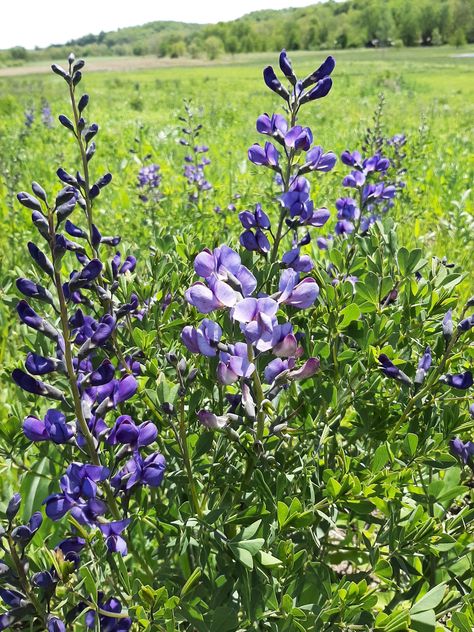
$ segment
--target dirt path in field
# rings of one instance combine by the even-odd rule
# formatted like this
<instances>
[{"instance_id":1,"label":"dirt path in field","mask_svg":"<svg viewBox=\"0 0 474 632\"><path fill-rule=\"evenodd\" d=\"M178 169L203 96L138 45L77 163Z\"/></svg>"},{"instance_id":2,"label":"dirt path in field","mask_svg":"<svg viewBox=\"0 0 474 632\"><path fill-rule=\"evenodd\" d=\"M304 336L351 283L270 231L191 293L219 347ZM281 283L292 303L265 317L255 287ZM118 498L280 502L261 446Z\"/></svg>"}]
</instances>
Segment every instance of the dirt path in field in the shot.
<instances>
[{"instance_id":1,"label":"dirt path in field","mask_svg":"<svg viewBox=\"0 0 474 632\"><path fill-rule=\"evenodd\" d=\"M159 58L155 56L145 56L141 57L121 57L99 58L87 58L87 67L88 71L124 71L143 70L159 68L205 66L227 64L237 61L235 57L228 56L220 58L217 62L200 59L182 58L173 59L169 58ZM43 60L21 66L17 66L0 68L0 77L17 76L51 73L50 67L53 60Z\"/></svg>"}]
</instances>

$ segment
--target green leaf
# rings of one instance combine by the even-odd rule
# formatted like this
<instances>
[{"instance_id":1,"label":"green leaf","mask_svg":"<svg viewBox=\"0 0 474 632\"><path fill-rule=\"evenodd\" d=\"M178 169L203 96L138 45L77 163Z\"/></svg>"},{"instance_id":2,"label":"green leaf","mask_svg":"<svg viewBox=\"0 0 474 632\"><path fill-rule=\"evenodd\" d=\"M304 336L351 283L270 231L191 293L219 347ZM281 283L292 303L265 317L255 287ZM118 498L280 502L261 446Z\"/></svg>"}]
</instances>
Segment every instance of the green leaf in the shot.
<instances>
[{"instance_id":1,"label":"green leaf","mask_svg":"<svg viewBox=\"0 0 474 632\"><path fill-rule=\"evenodd\" d=\"M340 315L342 319L339 323L338 327L341 329L345 328L354 321L359 320L361 313L359 306L355 303L351 303L341 310Z\"/></svg>"},{"instance_id":2,"label":"green leaf","mask_svg":"<svg viewBox=\"0 0 474 632\"><path fill-rule=\"evenodd\" d=\"M405 438L402 444L402 449L409 457L413 457L416 453L416 451L418 444L418 436L412 433L408 433Z\"/></svg>"},{"instance_id":3,"label":"green leaf","mask_svg":"<svg viewBox=\"0 0 474 632\"><path fill-rule=\"evenodd\" d=\"M31 516L33 512L41 509L42 502L47 495L50 481L45 475L48 470L48 459L45 457L35 464L28 473L24 476L20 489L20 493L23 499L22 506L23 521L27 522Z\"/></svg>"},{"instance_id":4,"label":"green leaf","mask_svg":"<svg viewBox=\"0 0 474 632\"><path fill-rule=\"evenodd\" d=\"M436 628L436 618L434 610L428 610L421 612L417 613L414 615L410 613L411 628L417 632L435 632Z\"/></svg>"},{"instance_id":5,"label":"green leaf","mask_svg":"<svg viewBox=\"0 0 474 632\"><path fill-rule=\"evenodd\" d=\"M253 562L253 558L251 554L248 550L244 549L230 543L230 547L236 559L240 562L246 567L252 570L254 566Z\"/></svg>"},{"instance_id":6,"label":"green leaf","mask_svg":"<svg viewBox=\"0 0 474 632\"><path fill-rule=\"evenodd\" d=\"M468 617L464 613L458 612L454 612L452 615L452 622L460 632L472 632L472 626L470 622Z\"/></svg>"},{"instance_id":7,"label":"green leaf","mask_svg":"<svg viewBox=\"0 0 474 632\"><path fill-rule=\"evenodd\" d=\"M273 567L282 566L283 562L269 553L262 551L258 551L257 557L262 565L266 567Z\"/></svg>"},{"instance_id":8,"label":"green leaf","mask_svg":"<svg viewBox=\"0 0 474 632\"><path fill-rule=\"evenodd\" d=\"M442 600L444 596L446 587L445 586L445 582L436 586L428 592L418 601L414 604L410 610L410 616L415 614L433 609L437 607Z\"/></svg>"},{"instance_id":9,"label":"green leaf","mask_svg":"<svg viewBox=\"0 0 474 632\"><path fill-rule=\"evenodd\" d=\"M378 472L383 469L383 468L389 460L390 457L388 449L386 445L382 444L375 451L371 466L371 470L374 472Z\"/></svg>"},{"instance_id":10,"label":"green leaf","mask_svg":"<svg viewBox=\"0 0 474 632\"><path fill-rule=\"evenodd\" d=\"M379 577L385 579L390 579L393 574L393 570L389 562L381 558L377 563L374 569L375 574Z\"/></svg>"},{"instance_id":11,"label":"green leaf","mask_svg":"<svg viewBox=\"0 0 474 632\"><path fill-rule=\"evenodd\" d=\"M262 548L265 542L264 538L257 538L255 539L251 539L243 541L239 541L238 546L239 548L247 550L253 556Z\"/></svg>"},{"instance_id":12,"label":"green leaf","mask_svg":"<svg viewBox=\"0 0 474 632\"><path fill-rule=\"evenodd\" d=\"M202 574L202 570L198 566L193 572L188 579L181 590L180 596L183 597L198 583L200 578Z\"/></svg>"},{"instance_id":13,"label":"green leaf","mask_svg":"<svg viewBox=\"0 0 474 632\"><path fill-rule=\"evenodd\" d=\"M284 502L280 501L278 501L277 508L277 513L279 525L281 528L285 522L286 519L289 511L287 506Z\"/></svg>"}]
</instances>

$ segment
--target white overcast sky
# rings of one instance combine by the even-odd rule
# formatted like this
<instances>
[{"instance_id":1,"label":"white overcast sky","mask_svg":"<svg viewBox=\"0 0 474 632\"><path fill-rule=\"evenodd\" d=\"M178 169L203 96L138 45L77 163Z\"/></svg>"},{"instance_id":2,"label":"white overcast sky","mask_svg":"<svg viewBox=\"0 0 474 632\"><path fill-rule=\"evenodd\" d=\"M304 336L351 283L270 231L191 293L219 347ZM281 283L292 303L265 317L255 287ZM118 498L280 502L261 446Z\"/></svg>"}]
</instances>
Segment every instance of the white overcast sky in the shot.
<instances>
[{"instance_id":1,"label":"white overcast sky","mask_svg":"<svg viewBox=\"0 0 474 632\"><path fill-rule=\"evenodd\" d=\"M9 48L18 44L27 48L42 47L54 43L64 43L69 40L86 34L112 30L128 26L140 25L150 21L161 20L170 20L205 23L232 20L252 11L264 9L277 9L312 5L319 0L115 0L0 0L0 49Z\"/></svg>"}]
</instances>

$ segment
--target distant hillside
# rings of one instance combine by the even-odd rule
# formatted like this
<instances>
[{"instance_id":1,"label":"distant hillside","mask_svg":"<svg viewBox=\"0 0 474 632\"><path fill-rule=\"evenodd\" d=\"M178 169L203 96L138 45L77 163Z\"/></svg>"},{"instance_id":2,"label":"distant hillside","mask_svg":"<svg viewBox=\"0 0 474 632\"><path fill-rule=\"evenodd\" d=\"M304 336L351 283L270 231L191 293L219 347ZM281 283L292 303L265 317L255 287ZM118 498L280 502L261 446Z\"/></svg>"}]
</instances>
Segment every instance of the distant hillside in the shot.
<instances>
[{"instance_id":1,"label":"distant hillside","mask_svg":"<svg viewBox=\"0 0 474 632\"><path fill-rule=\"evenodd\" d=\"M474 42L474 0L375 0L347 0L343 2L329 0L304 8L258 11L232 21L205 25L159 21L97 34L90 34L66 43L32 51L19 47L0 52L0 64L21 63L26 60L66 56L71 49L82 56L153 55L164 57L204 57L214 59L225 53L229 54L278 50L285 47L291 50L305 49L344 48L371 46L405 46L453 44L458 45Z\"/></svg>"}]
</instances>

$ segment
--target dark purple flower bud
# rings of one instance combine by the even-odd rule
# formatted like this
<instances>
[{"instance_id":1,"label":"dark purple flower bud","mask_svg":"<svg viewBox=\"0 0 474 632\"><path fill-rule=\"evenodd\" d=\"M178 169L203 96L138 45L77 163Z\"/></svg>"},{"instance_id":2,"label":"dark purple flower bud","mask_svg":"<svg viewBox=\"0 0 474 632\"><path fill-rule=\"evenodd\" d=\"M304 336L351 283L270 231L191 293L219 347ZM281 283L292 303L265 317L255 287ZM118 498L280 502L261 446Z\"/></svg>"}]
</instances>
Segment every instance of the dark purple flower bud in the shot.
<instances>
[{"instance_id":1,"label":"dark purple flower bud","mask_svg":"<svg viewBox=\"0 0 474 632\"><path fill-rule=\"evenodd\" d=\"M406 384L411 385L411 381L409 377L397 367L393 363L385 354L379 354L378 360L380 364L379 369L388 377L400 381Z\"/></svg>"},{"instance_id":2,"label":"dark purple flower bud","mask_svg":"<svg viewBox=\"0 0 474 632\"><path fill-rule=\"evenodd\" d=\"M89 95L87 94L83 94L80 99L78 103L78 109L81 114L84 109L85 109L89 102Z\"/></svg>"},{"instance_id":3,"label":"dark purple flower bud","mask_svg":"<svg viewBox=\"0 0 474 632\"><path fill-rule=\"evenodd\" d=\"M38 266L45 272L50 276L53 277L54 273L53 265L43 252L32 242L28 242L27 246L30 254L33 259Z\"/></svg>"},{"instance_id":4,"label":"dark purple flower bud","mask_svg":"<svg viewBox=\"0 0 474 632\"><path fill-rule=\"evenodd\" d=\"M73 74L73 85L76 86L78 85L82 78L82 73L79 71L78 71Z\"/></svg>"},{"instance_id":5,"label":"dark purple flower bud","mask_svg":"<svg viewBox=\"0 0 474 632\"><path fill-rule=\"evenodd\" d=\"M26 599L23 594L17 591L12 589L8 589L0 588L0 597L6 605L12 608L19 608L27 603Z\"/></svg>"},{"instance_id":6,"label":"dark purple flower bud","mask_svg":"<svg viewBox=\"0 0 474 632\"><path fill-rule=\"evenodd\" d=\"M324 62L316 70L303 80L302 84L302 88L305 88L314 83L318 83L320 81L324 78L330 75L334 69L336 64L335 60L332 56L328 56Z\"/></svg>"},{"instance_id":7,"label":"dark purple flower bud","mask_svg":"<svg viewBox=\"0 0 474 632\"><path fill-rule=\"evenodd\" d=\"M72 122L69 118L64 115L59 115L58 119L61 124L75 134L74 126Z\"/></svg>"},{"instance_id":8,"label":"dark purple flower bud","mask_svg":"<svg viewBox=\"0 0 474 632\"><path fill-rule=\"evenodd\" d=\"M35 211L42 212L41 203L34 197L30 194L26 192L21 192L17 194L18 201L25 207Z\"/></svg>"},{"instance_id":9,"label":"dark purple flower bud","mask_svg":"<svg viewBox=\"0 0 474 632\"><path fill-rule=\"evenodd\" d=\"M128 256L122 265L119 270L119 274L125 274L126 272L130 272L130 273L134 271L136 266L136 258L133 256Z\"/></svg>"},{"instance_id":10,"label":"dark purple flower bud","mask_svg":"<svg viewBox=\"0 0 474 632\"><path fill-rule=\"evenodd\" d=\"M86 143L89 143L92 139L97 133L99 129L98 125L96 124L91 124L87 130L83 133L84 138Z\"/></svg>"},{"instance_id":11,"label":"dark purple flower bud","mask_svg":"<svg viewBox=\"0 0 474 632\"><path fill-rule=\"evenodd\" d=\"M35 375L43 375L63 368L61 361L51 358L47 358L31 352L29 352L25 361L25 367L30 374Z\"/></svg>"},{"instance_id":12,"label":"dark purple flower bud","mask_svg":"<svg viewBox=\"0 0 474 632\"><path fill-rule=\"evenodd\" d=\"M33 183L32 181L32 187L33 193L43 201L47 204L47 198L46 193L42 187L38 183L34 181Z\"/></svg>"},{"instance_id":13,"label":"dark purple flower bud","mask_svg":"<svg viewBox=\"0 0 474 632\"><path fill-rule=\"evenodd\" d=\"M52 71L57 74L63 78L67 81L70 79L68 73L60 66L56 64L52 64L51 67Z\"/></svg>"},{"instance_id":14,"label":"dark purple flower bud","mask_svg":"<svg viewBox=\"0 0 474 632\"><path fill-rule=\"evenodd\" d=\"M279 61L279 65L281 70L287 79L295 86L296 81L296 77L293 71L291 63L288 57L285 49L283 49L280 54Z\"/></svg>"},{"instance_id":15,"label":"dark purple flower bud","mask_svg":"<svg viewBox=\"0 0 474 632\"><path fill-rule=\"evenodd\" d=\"M95 184L101 189L108 185L112 180L112 175L111 173L107 173L99 179Z\"/></svg>"},{"instance_id":16,"label":"dark purple flower bud","mask_svg":"<svg viewBox=\"0 0 474 632\"><path fill-rule=\"evenodd\" d=\"M100 193L100 187L95 184L90 188L89 193L90 200L96 198Z\"/></svg>"},{"instance_id":17,"label":"dark purple flower bud","mask_svg":"<svg viewBox=\"0 0 474 632\"><path fill-rule=\"evenodd\" d=\"M48 290L32 281L28 279L24 278L18 278L16 281L16 285L19 291L25 296L39 300L52 305L54 304L53 296Z\"/></svg>"},{"instance_id":18,"label":"dark purple flower bud","mask_svg":"<svg viewBox=\"0 0 474 632\"><path fill-rule=\"evenodd\" d=\"M18 512L20 507L21 501L21 496L19 493L15 493L12 497L9 502L5 513L8 520L10 523L14 519Z\"/></svg>"},{"instance_id":19,"label":"dark purple flower bud","mask_svg":"<svg viewBox=\"0 0 474 632\"><path fill-rule=\"evenodd\" d=\"M272 90L284 99L287 100L289 99L289 94L287 90L283 87L281 83L276 76L274 70L270 65L264 69L263 74L265 84Z\"/></svg>"},{"instance_id":20,"label":"dark purple flower bud","mask_svg":"<svg viewBox=\"0 0 474 632\"><path fill-rule=\"evenodd\" d=\"M86 239L87 238L87 234L84 230L79 227L78 227L70 222L70 220L66 220L65 226L64 227L67 233L72 236L76 238Z\"/></svg>"},{"instance_id":21,"label":"dark purple flower bud","mask_svg":"<svg viewBox=\"0 0 474 632\"><path fill-rule=\"evenodd\" d=\"M457 389L464 390L468 389L472 386L474 382L472 373L469 371L459 374L447 374L441 377L440 381L448 385Z\"/></svg>"},{"instance_id":22,"label":"dark purple flower bud","mask_svg":"<svg viewBox=\"0 0 474 632\"><path fill-rule=\"evenodd\" d=\"M56 172L60 180L69 185L77 187L78 185L76 178L75 178L64 170L63 168L59 168Z\"/></svg>"},{"instance_id":23,"label":"dark purple flower bud","mask_svg":"<svg viewBox=\"0 0 474 632\"><path fill-rule=\"evenodd\" d=\"M33 575L32 580L33 585L46 591L50 591L54 589L55 583L51 574L49 571L43 571L37 573Z\"/></svg>"},{"instance_id":24,"label":"dark purple flower bud","mask_svg":"<svg viewBox=\"0 0 474 632\"><path fill-rule=\"evenodd\" d=\"M32 221L34 225L37 229L40 234L45 240L49 240L50 236L49 227L48 221L41 212L37 211L33 211L32 216Z\"/></svg>"},{"instance_id":25,"label":"dark purple flower bud","mask_svg":"<svg viewBox=\"0 0 474 632\"><path fill-rule=\"evenodd\" d=\"M68 497L64 494L53 494L46 498L43 502L45 506L46 515L54 521L61 519L74 505L74 501Z\"/></svg>"},{"instance_id":26,"label":"dark purple flower bud","mask_svg":"<svg viewBox=\"0 0 474 632\"><path fill-rule=\"evenodd\" d=\"M462 320L458 325L458 330L462 332L466 332L473 328L474 326L474 314Z\"/></svg>"},{"instance_id":27,"label":"dark purple flower bud","mask_svg":"<svg viewBox=\"0 0 474 632\"><path fill-rule=\"evenodd\" d=\"M86 542L83 538L75 536L67 538L62 541L58 544L56 548L61 550L65 556L66 555L71 552L79 553L85 546Z\"/></svg>"},{"instance_id":28,"label":"dark purple flower bud","mask_svg":"<svg viewBox=\"0 0 474 632\"><path fill-rule=\"evenodd\" d=\"M315 87L311 89L308 93L303 96L300 101L302 104L306 102L311 101L325 97L330 91L332 87L332 79L329 77L325 77L317 83Z\"/></svg>"},{"instance_id":29,"label":"dark purple flower bud","mask_svg":"<svg viewBox=\"0 0 474 632\"><path fill-rule=\"evenodd\" d=\"M22 389L35 395L47 397L59 400L64 400L64 394L58 389L50 385L47 385L31 377L20 369L14 369L12 373L12 377L15 383Z\"/></svg>"},{"instance_id":30,"label":"dark purple flower bud","mask_svg":"<svg viewBox=\"0 0 474 632\"><path fill-rule=\"evenodd\" d=\"M17 306L17 312L22 322L33 329L39 331L49 338L56 342L59 338L59 334L57 330L35 312L25 300L21 300Z\"/></svg>"}]
</instances>

